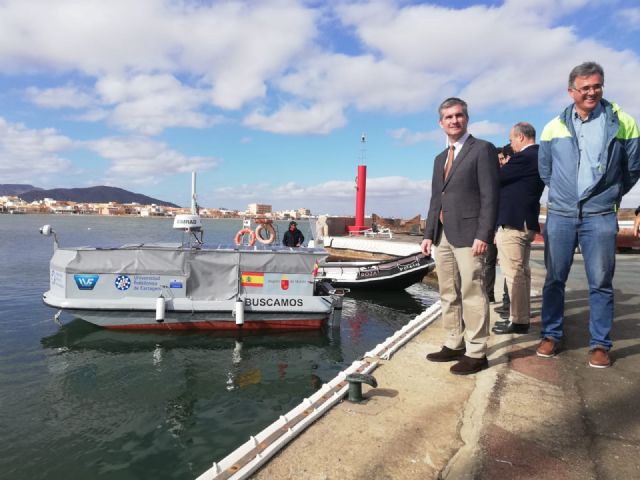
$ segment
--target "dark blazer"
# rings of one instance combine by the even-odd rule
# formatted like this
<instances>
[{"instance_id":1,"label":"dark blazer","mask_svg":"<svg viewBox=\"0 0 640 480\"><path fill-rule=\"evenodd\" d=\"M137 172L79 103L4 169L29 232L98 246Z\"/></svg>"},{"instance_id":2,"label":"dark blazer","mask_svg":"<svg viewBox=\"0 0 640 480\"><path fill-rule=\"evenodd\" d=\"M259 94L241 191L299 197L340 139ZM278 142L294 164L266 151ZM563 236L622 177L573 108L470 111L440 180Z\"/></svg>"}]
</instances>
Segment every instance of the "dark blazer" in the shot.
<instances>
[{"instance_id":1,"label":"dark blazer","mask_svg":"<svg viewBox=\"0 0 640 480\"><path fill-rule=\"evenodd\" d=\"M498 216L496 226L501 226L505 225L517 229L524 230L525 222L528 230L540 231L539 221L540 205L540 198L545 186L539 175L538 168L538 145L532 145L524 150L516 153L510 159L499 171L500 193Z\"/></svg>"},{"instance_id":2,"label":"dark blazer","mask_svg":"<svg viewBox=\"0 0 640 480\"><path fill-rule=\"evenodd\" d=\"M441 207L444 215L444 231L449 242L455 247L471 247L475 238L489 243L493 243L498 205L498 182L499 164L496 149L491 143L469 136L454 161L446 182L443 180L444 166L447 156L446 149L435 158L432 180L432 189L425 230L424 238L433 240L438 245L440 241L440 231L443 226L438 219Z\"/></svg>"}]
</instances>

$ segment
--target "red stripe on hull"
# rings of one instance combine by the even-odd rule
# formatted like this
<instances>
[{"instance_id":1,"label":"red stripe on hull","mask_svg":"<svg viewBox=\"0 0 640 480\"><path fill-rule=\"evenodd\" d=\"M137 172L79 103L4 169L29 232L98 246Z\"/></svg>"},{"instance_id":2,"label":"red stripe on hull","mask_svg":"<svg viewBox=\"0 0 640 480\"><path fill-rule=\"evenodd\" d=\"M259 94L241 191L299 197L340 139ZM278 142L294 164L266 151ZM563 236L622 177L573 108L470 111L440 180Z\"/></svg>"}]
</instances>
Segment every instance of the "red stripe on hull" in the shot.
<instances>
[{"instance_id":1,"label":"red stripe on hull","mask_svg":"<svg viewBox=\"0 0 640 480\"><path fill-rule=\"evenodd\" d=\"M255 331L264 330L301 330L318 329L322 327L325 319L302 320L263 321L247 321L241 326L229 321L205 321L183 322L161 322L145 324L136 324L107 326L103 327L112 330L241 330L251 330Z\"/></svg>"}]
</instances>

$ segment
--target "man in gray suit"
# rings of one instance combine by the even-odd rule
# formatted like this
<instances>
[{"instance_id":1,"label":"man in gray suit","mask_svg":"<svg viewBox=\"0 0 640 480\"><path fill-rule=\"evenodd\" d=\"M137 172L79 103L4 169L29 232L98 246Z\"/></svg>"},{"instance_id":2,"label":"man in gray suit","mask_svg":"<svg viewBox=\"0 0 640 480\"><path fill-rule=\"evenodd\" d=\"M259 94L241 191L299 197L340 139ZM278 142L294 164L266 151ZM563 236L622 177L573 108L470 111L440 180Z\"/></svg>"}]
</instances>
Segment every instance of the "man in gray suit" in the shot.
<instances>
[{"instance_id":1,"label":"man in gray suit","mask_svg":"<svg viewBox=\"0 0 640 480\"><path fill-rule=\"evenodd\" d=\"M497 151L491 143L473 137L467 132L468 118L467 104L459 98L448 98L439 107L440 125L448 139L448 148L435 158L432 180L432 190L425 231L421 248L424 255L431 255L433 244L437 246L435 253L443 320L447 335L442 350L427 355L428 360L436 362L459 361L449 369L453 374L464 375L475 373L487 368L486 345L489 333L489 305L484 286L483 259L488 244L493 242L498 205L499 181L499 167Z\"/></svg>"}]
</instances>

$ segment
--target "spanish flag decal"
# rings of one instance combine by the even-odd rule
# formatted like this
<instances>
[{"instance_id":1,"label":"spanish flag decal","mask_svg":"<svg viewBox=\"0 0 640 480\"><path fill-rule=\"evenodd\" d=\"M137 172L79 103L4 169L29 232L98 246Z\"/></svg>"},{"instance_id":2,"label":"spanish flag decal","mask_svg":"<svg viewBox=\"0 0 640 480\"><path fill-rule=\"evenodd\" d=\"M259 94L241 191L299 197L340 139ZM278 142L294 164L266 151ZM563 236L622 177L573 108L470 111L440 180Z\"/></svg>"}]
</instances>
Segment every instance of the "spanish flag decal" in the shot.
<instances>
[{"instance_id":1,"label":"spanish flag decal","mask_svg":"<svg viewBox=\"0 0 640 480\"><path fill-rule=\"evenodd\" d=\"M260 272L242 272L241 277L241 285L247 287L264 287L264 273Z\"/></svg>"}]
</instances>

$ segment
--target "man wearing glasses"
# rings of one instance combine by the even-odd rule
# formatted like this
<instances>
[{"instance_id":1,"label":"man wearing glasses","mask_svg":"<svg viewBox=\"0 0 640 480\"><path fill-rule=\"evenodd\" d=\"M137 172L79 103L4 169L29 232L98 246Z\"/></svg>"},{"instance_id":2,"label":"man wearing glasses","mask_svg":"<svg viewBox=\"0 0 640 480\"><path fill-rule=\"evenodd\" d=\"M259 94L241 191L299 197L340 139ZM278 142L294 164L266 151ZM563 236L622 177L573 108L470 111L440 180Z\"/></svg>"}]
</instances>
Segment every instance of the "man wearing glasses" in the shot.
<instances>
[{"instance_id":1,"label":"man wearing glasses","mask_svg":"<svg viewBox=\"0 0 640 480\"><path fill-rule=\"evenodd\" d=\"M543 292L541 341L536 352L539 357L552 357L558 352L563 336L564 304L565 286L573 260L575 248L579 245L583 256L589 289L590 335L589 365L598 369L611 366L609 351L612 345L610 334L613 322L614 300L612 281L614 272L617 228L617 212L623 195L631 189L640 176L640 133L636 122L616 104L603 99L604 72L601 66L593 62L587 62L575 67L569 75L568 92L574 103L546 125L541 137L539 153L539 170L542 180L549 189L547 218L544 230L546 277Z\"/></svg>"}]
</instances>

